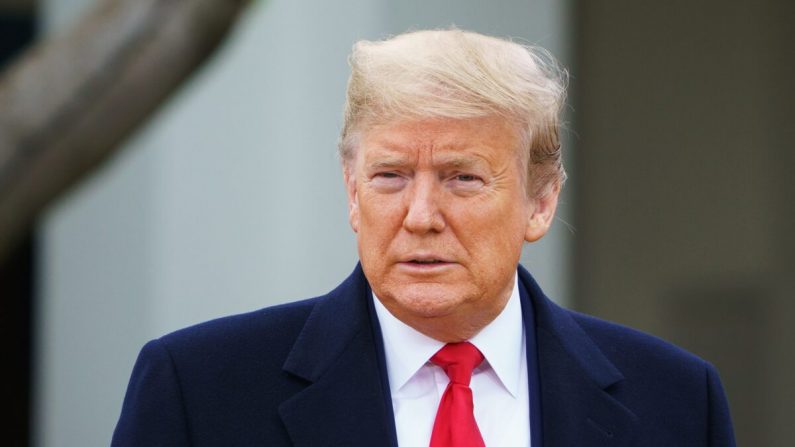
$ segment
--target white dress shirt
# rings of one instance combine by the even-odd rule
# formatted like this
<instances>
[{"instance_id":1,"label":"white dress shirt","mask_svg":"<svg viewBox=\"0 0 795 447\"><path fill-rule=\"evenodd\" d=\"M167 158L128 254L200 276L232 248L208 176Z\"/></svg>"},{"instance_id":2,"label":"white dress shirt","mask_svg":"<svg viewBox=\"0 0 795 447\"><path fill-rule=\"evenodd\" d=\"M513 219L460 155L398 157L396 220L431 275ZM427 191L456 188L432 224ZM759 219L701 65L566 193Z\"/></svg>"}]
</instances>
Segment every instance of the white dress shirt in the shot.
<instances>
[{"instance_id":1,"label":"white dress shirt","mask_svg":"<svg viewBox=\"0 0 795 447\"><path fill-rule=\"evenodd\" d=\"M486 446L490 447L509 446L530 446L529 400L525 336L517 280L515 276L513 290L506 306L497 318L469 341L481 351L485 358L484 362L474 370L470 386L473 393L474 415ZM449 380L443 369L428 361L444 344L417 331L396 318L374 296L374 304L384 340L385 355L399 447L428 447L438 406Z\"/></svg>"}]
</instances>

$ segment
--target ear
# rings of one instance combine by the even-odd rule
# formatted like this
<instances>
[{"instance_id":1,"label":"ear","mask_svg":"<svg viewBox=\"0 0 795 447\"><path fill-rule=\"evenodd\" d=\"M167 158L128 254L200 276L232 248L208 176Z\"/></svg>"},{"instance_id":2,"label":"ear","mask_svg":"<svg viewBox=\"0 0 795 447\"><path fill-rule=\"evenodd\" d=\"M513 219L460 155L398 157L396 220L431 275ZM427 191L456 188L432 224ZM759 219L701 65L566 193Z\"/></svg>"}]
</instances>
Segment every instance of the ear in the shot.
<instances>
[{"instance_id":1,"label":"ear","mask_svg":"<svg viewBox=\"0 0 795 447\"><path fill-rule=\"evenodd\" d=\"M547 232L553 220L558 201L560 190L560 183L556 183L545 189L538 197L530 199L530 212L528 219L525 235L526 242L534 242L542 238Z\"/></svg>"},{"instance_id":2,"label":"ear","mask_svg":"<svg viewBox=\"0 0 795 447\"><path fill-rule=\"evenodd\" d=\"M359 212L356 182L356 178L353 172L354 167L349 164L349 162L343 162L343 175L347 196L349 215L349 222L354 232L358 233L359 225Z\"/></svg>"}]
</instances>

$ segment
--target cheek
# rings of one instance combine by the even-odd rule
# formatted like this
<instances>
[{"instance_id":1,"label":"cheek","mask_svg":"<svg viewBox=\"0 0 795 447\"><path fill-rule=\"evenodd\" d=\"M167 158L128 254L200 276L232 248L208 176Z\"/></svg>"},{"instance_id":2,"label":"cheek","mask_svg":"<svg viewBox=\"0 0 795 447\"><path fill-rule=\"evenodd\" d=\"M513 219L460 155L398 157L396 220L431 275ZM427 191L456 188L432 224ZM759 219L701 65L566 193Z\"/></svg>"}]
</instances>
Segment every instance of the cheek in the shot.
<instances>
[{"instance_id":1,"label":"cheek","mask_svg":"<svg viewBox=\"0 0 795 447\"><path fill-rule=\"evenodd\" d=\"M455 233L461 244L465 246L469 252L476 256L476 261L481 258L484 269L499 268L492 264L496 258L503 258L507 261L520 255L524 240L526 225L526 217L521 206L510 205L491 202L486 202L477 206L470 204L458 207L454 212L455 220L452 226L456 229Z\"/></svg>"},{"instance_id":2,"label":"cheek","mask_svg":"<svg viewBox=\"0 0 795 447\"><path fill-rule=\"evenodd\" d=\"M358 198L358 212L360 216L360 224L369 226L371 231L378 232L402 223L405 208L402 193L383 194L372 191L370 187L362 188Z\"/></svg>"},{"instance_id":3,"label":"cheek","mask_svg":"<svg viewBox=\"0 0 795 447\"><path fill-rule=\"evenodd\" d=\"M399 205L396 201L382 196L372 197L365 193L360 196L359 205L357 212L358 218L358 238L360 251L368 254L373 257L383 258L402 225L401 213Z\"/></svg>"}]
</instances>

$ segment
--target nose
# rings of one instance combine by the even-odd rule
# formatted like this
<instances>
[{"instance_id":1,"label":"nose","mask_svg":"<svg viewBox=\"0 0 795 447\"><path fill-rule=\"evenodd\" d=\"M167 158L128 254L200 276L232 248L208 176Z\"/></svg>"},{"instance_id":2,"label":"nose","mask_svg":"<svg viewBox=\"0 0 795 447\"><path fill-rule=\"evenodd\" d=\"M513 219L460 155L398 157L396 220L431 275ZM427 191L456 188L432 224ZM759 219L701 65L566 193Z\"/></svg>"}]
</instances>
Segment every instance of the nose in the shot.
<instances>
[{"instance_id":1,"label":"nose","mask_svg":"<svg viewBox=\"0 0 795 447\"><path fill-rule=\"evenodd\" d=\"M411 233L422 234L430 232L441 232L446 226L445 220L440 208L441 191L435 180L431 178L422 176L417 176L413 181L407 199L407 209L403 224L404 228Z\"/></svg>"}]
</instances>

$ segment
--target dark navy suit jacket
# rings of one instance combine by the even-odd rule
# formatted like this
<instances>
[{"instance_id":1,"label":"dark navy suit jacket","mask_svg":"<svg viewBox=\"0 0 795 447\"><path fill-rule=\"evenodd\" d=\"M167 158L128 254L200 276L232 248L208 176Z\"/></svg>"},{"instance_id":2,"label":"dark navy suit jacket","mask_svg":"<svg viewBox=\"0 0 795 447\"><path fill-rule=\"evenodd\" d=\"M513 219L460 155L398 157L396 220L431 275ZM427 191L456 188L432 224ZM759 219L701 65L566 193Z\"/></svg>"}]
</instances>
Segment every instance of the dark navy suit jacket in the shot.
<instances>
[{"instance_id":1,"label":"dark navy suit jacket","mask_svg":"<svg viewBox=\"0 0 795 447\"><path fill-rule=\"evenodd\" d=\"M137 360L113 439L112 446L227 446L368 447L397 445L380 334L369 309L369 286L359 266L352 275L328 295L208 322L172 333L145 345ZM709 363L649 335L558 307L545 296L527 271L519 267L520 287L533 307L534 321L524 321L527 330L535 329L543 446L550 447L727 447L735 445L727 403L716 371Z\"/></svg>"}]
</instances>

